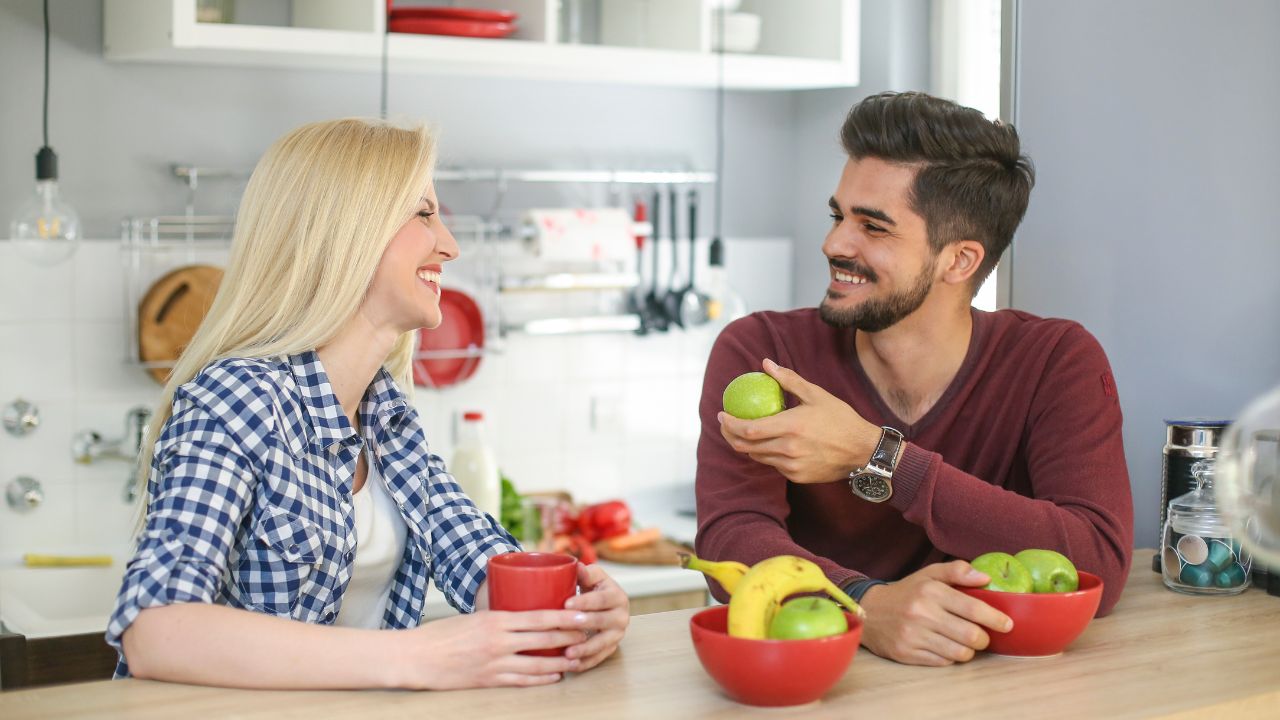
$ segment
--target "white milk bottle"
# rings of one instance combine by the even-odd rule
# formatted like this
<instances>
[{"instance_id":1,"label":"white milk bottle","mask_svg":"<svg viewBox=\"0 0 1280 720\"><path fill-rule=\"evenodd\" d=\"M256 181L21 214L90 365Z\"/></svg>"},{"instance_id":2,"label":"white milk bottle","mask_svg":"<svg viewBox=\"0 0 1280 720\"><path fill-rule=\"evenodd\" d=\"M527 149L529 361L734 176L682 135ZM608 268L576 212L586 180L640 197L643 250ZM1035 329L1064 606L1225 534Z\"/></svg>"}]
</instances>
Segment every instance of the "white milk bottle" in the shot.
<instances>
[{"instance_id":1,"label":"white milk bottle","mask_svg":"<svg viewBox=\"0 0 1280 720\"><path fill-rule=\"evenodd\" d=\"M458 443L448 469L463 490L481 510L489 514L498 522L501 508L501 486L498 466L493 452L485 442L483 413L469 410L464 415Z\"/></svg>"}]
</instances>

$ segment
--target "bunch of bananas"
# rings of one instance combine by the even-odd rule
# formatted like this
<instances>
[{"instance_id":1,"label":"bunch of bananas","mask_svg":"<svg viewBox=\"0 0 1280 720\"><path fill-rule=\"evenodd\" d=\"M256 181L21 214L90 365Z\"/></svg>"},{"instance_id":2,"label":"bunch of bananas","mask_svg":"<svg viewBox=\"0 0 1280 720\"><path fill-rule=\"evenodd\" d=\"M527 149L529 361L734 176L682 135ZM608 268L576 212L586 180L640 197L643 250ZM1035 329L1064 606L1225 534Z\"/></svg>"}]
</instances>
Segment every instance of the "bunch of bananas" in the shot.
<instances>
[{"instance_id":1,"label":"bunch of bananas","mask_svg":"<svg viewBox=\"0 0 1280 720\"><path fill-rule=\"evenodd\" d=\"M729 561L714 562L701 559L695 555L681 553L681 567L699 571L716 580L730 595L727 630L730 636L753 639L765 639L775 614L785 599L796 593L825 591L860 619L866 614L857 603L826 577L820 567L806 559L789 555L776 556L759 562L749 568L741 562Z\"/></svg>"}]
</instances>

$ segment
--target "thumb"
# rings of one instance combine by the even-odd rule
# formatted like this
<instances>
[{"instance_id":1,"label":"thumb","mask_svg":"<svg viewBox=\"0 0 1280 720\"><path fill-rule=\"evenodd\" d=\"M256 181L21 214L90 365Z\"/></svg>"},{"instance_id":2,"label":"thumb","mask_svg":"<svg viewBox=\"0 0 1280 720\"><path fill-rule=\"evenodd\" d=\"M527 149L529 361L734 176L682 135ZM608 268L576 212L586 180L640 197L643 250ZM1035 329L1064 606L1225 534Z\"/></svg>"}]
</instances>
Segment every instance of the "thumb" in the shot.
<instances>
[{"instance_id":1,"label":"thumb","mask_svg":"<svg viewBox=\"0 0 1280 720\"><path fill-rule=\"evenodd\" d=\"M764 359L763 364L763 369L771 377L779 383L783 390L799 399L803 403L811 402L815 394L816 387L792 370L782 367L770 359Z\"/></svg>"}]
</instances>

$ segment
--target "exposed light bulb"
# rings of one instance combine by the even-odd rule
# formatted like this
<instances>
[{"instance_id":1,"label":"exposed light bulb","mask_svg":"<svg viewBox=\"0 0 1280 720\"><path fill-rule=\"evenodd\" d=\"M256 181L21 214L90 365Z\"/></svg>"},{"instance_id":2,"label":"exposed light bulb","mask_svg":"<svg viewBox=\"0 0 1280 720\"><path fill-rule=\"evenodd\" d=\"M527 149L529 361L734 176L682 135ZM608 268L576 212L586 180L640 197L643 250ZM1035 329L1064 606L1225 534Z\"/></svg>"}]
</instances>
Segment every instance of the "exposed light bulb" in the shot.
<instances>
[{"instance_id":1,"label":"exposed light bulb","mask_svg":"<svg viewBox=\"0 0 1280 720\"><path fill-rule=\"evenodd\" d=\"M37 180L34 194L22 205L10 222L10 238L18 255L34 263L45 265L55 265L68 259L75 251L81 235L79 216L75 209L61 197L57 180L57 158L51 148L43 146L37 155Z\"/></svg>"},{"instance_id":2,"label":"exposed light bulb","mask_svg":"<svg viewBox=\"0 0 1280 720\"><path fill-rule=\"evenodd\" d=\"M11 221L9 231L10 240L17 254L35 264L54 265L65 261L75 252L81 233L79 217L75 209L61 198L57 182L58 177L57 156L49 144L48 133L50 30L48 0L43 1L44 26L44 52L43 145L36 155L36 186L34 196L22 205Z\"/></svg>"}]
</instances>

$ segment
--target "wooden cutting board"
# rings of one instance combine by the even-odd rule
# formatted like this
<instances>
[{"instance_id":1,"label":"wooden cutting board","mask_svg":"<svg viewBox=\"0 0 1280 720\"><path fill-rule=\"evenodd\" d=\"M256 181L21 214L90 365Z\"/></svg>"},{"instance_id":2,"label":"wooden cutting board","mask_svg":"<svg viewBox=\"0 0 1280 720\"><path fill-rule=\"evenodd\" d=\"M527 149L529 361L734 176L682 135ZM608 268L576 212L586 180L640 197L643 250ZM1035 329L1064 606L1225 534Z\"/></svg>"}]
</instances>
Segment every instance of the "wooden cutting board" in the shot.
<instances>
[{"instance_id":1,"label":"wooden cutting board","mask_svg":"<svg viewBox=\"0 0 1280 720\"><path fill-rule=\"evenodd\" d=\"M220 268L207 265L192 265L175 269L154 282L141 301L138 308L139 358L145 362L174 362L194 335L212 303L223 274ZM158 383L165 384L171 368L152 368L147 370Z\"/></svg>"},{"instance_id":2,"label":"wooden cutting board","mask_svg":"<svg viewBox=\"0 0 1280 720\"><path fill-rule=\"evenodd\" d=\"M608 549L607 541L599 541L595 546L600 559L619 563L649 565L662 565L679 566L678 552L693 553L692 549L685 545L673 541L667 538L663 538L658 541L649 545L622 551Z\"/></svg>"}]
</instances>

